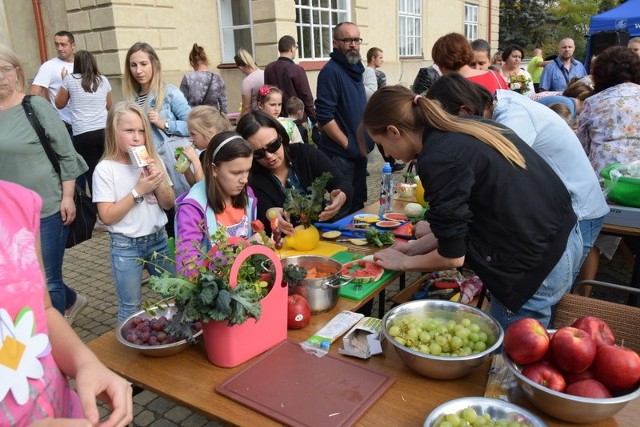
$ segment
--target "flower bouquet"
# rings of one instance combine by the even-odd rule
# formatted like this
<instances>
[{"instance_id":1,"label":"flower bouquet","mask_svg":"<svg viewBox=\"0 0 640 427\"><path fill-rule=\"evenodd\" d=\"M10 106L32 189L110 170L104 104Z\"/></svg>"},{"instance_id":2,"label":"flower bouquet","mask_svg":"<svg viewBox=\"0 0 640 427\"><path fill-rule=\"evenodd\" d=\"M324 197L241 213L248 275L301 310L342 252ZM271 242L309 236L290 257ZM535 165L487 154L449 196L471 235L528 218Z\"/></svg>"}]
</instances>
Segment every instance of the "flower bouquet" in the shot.
<instances>
[{"instance_id":1,"label":"flower bouquet","mask_svg":"<svg viewBox=\"0 0 640 427\"><path fill-rule=\"evenodd\" d=\"M525 75L518 74L514 74L509 76L509 88L514 91L521 94L526 94L529 90L529 84L533 81Z\"/></svg>"}]
</instances>

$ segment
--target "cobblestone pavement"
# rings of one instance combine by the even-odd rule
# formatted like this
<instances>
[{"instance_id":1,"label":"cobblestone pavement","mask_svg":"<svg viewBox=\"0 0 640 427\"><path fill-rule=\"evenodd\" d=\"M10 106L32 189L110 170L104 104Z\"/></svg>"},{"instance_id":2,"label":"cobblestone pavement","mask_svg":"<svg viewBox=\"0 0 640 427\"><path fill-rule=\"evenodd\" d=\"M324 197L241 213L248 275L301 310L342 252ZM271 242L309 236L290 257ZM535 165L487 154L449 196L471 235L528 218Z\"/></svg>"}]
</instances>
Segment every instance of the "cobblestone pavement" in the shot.
<instances>
[{"instance_id":1,"label":"cobblestone pavement","mask_svg":"<svg viewBox=\"0 0 640 427\"><path fill-rule=\"evenodd\" d=\"M77 316L73 327L80 337L87 342L116 327L117 307L117 300L111 274L108 233L104 232L95 232L92 239L68 250L65 257L64 270L64 277L67 284L88 297L88 306ZM177 426L193 427L210 426L222 426L217 422L211 421L187 408L175 404L148 391L143 391L134 397L134 425L139 426L164 427ZM368 179L368 202L371 203L377 199L382 162L379 153L375 150L371 155L369 166L370 175ZM603 269L609 274L604 278L621 283L627 283L630 274L621 259L615 257L613 262L603 262ZM389 305L388 298L398 290L398 283L387 288L387 309ZM145 285L143 295L145 299L153 300L155 296ZM396 180L402 179L402 172L397 172L393 174ZM377 313L377 298L373 308L373 313ZM102 408L103 415L107 413L106 409ZM414 278L409 277L408 284Z\"/></svg>"}]
</instances>

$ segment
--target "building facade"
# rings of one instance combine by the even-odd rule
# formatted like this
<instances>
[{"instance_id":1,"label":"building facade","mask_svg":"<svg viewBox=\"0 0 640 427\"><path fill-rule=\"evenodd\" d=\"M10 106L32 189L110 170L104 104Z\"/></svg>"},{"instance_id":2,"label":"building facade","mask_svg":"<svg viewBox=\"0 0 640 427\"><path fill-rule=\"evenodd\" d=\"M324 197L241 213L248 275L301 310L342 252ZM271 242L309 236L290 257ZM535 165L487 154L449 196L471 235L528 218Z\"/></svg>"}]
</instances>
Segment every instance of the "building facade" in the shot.
<instances>
[{"instance_id":1,"label":"building facade","mask_svg":"<svg viewBox=\"0 0 640 427\"><path fill-rule=\"evenodd\" d=\"M77 49L89 50L96 55L101 72L109 77L114 89L114 99L122 99L121 80L126 52L136 41L146 41L154 47L161 59L165 81L179 85L183 73L191 71L187 57L194 42L203 45L210 59L211 68L222 76L227 85L230 112L237 111L240 105L240 83L244 75L234 66L233 57L241 46L251 52L261 68L278 57L277 40L284 35L292 35L299 41L299 63L307 70L312 89L315 93L317 74L327 60L332 49L331 29L340 21L351 21L359 25L363 41L361 52L364 61L368 49L375 46L383 49L385 62L382 68L389 84L411 85L419 68L431 64L431 47L437 38L449 32L459 32L471 39L484 38L496 49L498 42L498 0L32 0L0 0L0 41L18 53L28 79L33 78L41 62L54 56L53 36L56 31L67 30L75 34Z\"/></svg>"}]
</instances>

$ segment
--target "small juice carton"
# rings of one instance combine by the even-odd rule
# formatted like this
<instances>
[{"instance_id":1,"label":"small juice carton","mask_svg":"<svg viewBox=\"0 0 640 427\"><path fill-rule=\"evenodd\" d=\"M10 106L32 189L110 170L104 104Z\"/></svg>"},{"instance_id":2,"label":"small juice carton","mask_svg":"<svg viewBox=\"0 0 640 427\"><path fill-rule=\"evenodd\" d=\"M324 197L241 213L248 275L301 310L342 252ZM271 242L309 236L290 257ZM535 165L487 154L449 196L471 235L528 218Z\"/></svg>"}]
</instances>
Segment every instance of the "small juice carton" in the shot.
<instances>
[{"instance_id":1,"label":"small juice carton","mask_svg":"<svg viewBox=\"0 0 640 427\"><path fill-rule=\"evenodd\" d=\"M136 167L140 168L148 165L150 157L145 146L137 146L129 149L128 153L129 153L132 162Z\"/></svg>"}]
</instances>

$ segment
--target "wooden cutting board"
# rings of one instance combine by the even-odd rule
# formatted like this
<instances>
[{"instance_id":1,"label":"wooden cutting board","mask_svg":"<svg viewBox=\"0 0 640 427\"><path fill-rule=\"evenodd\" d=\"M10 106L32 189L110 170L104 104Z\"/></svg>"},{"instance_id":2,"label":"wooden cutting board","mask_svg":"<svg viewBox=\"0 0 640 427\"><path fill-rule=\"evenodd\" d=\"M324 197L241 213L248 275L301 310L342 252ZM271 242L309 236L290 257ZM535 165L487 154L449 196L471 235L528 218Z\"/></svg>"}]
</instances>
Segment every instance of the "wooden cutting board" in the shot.
<instances>
[{"instance_id":1,"label":"wooden cutting board","mask_svg":"<svg viewBox=\"0 0 640 427\"><path fill-rule=\"evenodd\" d=\"M307 353L298 344L291 341L285 341L260 357L252 364L216 387L217 392L275 420L291 426L328 427L352 425L378 400L395 381L393 377L373 370L360 363L356 363L343 356L336 356L328 354L321 358Z\"/></svg>"}]
</instances>

